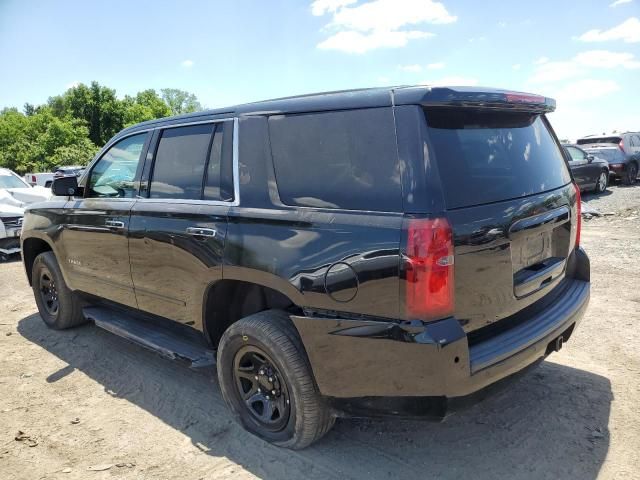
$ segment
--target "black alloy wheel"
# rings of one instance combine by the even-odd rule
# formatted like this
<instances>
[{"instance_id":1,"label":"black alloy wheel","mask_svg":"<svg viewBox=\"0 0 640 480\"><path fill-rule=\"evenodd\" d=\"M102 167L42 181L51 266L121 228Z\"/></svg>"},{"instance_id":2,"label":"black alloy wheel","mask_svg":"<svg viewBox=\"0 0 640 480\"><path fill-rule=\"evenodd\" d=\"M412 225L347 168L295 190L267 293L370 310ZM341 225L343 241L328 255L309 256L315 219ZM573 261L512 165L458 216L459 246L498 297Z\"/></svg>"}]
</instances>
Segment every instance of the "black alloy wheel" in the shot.
<instances>
[{"instance_id":1,"label":"black alloy wheel","mask_svg":"<svg viewBox=\"0 0 640 480\"><path fill-rule=\"evenodd\" d=\"M57 288L51 272L46 267L41 269L39 281L39 291L42 302L45 309L48 314L54 317L58 314L59 308L59 300Z\"/></svg>"},{"instance_id":2,"label":"black alloy wheel","mask_svg":"<svg viewBox=\"0 0 640 480\"><path fill-rule=\"evenodd\" d=\"M282 431L288 423L290 412L290 399L286 382L273 361L262 349L253 345L247 345L236 353L233 370L235 379L236 391L248 412L254 420L259 423L262 428L274 432Z\"/></svg>"}]
</instances>

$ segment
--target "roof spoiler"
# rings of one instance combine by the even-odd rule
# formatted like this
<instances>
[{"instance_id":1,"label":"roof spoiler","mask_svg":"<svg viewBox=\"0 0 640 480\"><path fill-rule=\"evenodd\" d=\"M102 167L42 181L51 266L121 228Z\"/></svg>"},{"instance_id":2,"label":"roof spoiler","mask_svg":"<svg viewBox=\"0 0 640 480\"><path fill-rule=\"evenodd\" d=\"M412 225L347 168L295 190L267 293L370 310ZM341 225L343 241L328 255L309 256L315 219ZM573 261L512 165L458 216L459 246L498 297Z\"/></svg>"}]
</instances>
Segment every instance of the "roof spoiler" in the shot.
<instances>
[{"instance_id":1,"label":"roof spoiler","mask_svg":"<svg viewBox=\"0 0 640 480\"><path fill-rule=\"evenodd\" d=\"M533 94L513 91L476 87L424 87L400 88L394 91L395 105L406 104L419 104L429 107L465 107L487 109L506 110L522 112L540 113L538 114L553 112L556 107L555 99Z\"/></svg>"}]
</instances>

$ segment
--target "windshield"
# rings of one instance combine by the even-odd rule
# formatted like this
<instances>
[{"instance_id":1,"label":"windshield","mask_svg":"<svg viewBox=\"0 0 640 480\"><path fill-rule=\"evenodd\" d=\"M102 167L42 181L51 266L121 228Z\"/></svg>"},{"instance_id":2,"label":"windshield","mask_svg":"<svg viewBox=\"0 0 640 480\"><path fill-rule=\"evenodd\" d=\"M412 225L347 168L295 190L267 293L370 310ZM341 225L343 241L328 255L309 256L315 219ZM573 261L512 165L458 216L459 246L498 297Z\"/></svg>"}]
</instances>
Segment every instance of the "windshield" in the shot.
<instances>
[{"instance_id":1,"label":"windshield","mask_svg":"<svg viewBox=\"0 0 640 480\"><path fill-rule=\"evenodd\" d=\"M527 113L484 111L465 109L430 109L425 112L429 128L429 139L434 151L444 189L445 200L448 208L457 208L518 198L551 190L567 184L571 179L563 156L542 118L538 115Z\"/></svg>"},{"instance_id":2,"label":"windshield","mask_svg":"<svg viewBox=\"0 0 640 480\"><path fill-rule=\"evenodd\" d=\"M25 182L17 176L10 172L4 172L0 171L0 188L6 189L17 188L30 188L30 186Z\"/></svg>"}]
</instances>

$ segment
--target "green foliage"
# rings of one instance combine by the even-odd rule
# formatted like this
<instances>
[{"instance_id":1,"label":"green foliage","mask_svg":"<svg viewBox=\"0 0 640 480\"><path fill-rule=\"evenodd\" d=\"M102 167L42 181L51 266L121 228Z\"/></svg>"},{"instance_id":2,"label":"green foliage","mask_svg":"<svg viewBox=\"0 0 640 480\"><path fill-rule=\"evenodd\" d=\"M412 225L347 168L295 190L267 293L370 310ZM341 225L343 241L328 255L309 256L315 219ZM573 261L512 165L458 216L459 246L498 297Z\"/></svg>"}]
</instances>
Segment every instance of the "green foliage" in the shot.
<instances>
[{"instance_id":1,"label":"green foliage","mask_svg":"<svg viewBox=\"0 0 640 480\"><path fill-rule=\"evenodd\" d=\"M62 119L55 117L49 108L40 108L37 113L27 116L15 110L6 110L0 113L0 166L6 167L21 173L28 171L48 171L60 165L85 164L94 156L98 148L87 138L88 132L82 122L75 119Z\"/></svg>"},{"instance_id":2,"label":"green foliage","mask_svg":"<svg viewBox=\"0 0 640 480\"><path fill-rule=\"evenodd\" d=\"M194 112L203 109L194 94L175 89L162 89L160 95L152 88L118 100L115 90L102 86L97 81L88 86L81 84L68 89L65 93L49 98L45 105L24 104L23 113L14 108L6 108L0 111L0 167L7 167L19 173L50 171L60 165L86 165L98 151L98 146L102 146L114 135L123 128L140 122L182 113Z\"/></svg>"},{"instance_id":3,"label":"green foliage","mask_svg":"<svg viewBox=\"0 0 640 480\"><path fill-rule=\"evenodd\" d=\"M177 115L185 113L190 113L202 110L202 106L198 101L195 95L179 89L165 88L167 89L161 89L162 97L171 110L171 115Z\"/></svg>"}]
</instances>

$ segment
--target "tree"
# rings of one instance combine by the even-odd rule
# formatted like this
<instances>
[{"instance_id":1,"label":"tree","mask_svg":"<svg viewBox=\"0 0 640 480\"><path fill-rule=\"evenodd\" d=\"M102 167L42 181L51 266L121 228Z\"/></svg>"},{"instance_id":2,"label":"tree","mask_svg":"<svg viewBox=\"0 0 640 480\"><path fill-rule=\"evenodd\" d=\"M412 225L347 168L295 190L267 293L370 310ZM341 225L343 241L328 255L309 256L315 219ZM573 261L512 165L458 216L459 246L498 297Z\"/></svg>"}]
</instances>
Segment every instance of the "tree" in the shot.
<instances>
[{"instance_id":1,"label":"tree","mask_svg":"<svg viewBox=\"0 0 640 480\"><path fill-rule=\"evenodd\" d=\"M159 95L154 89L143 90L134 96L117 97L115 90L105 87L94 81L89 86L80 84L69 89L61 95L50 97L45 105L24 104L22 113L15 108L6 108L0 111L0 166L10 168L19 173L30 171L50 171L57 166L74 164L85 165L107 141L125 126L174 114L193 112L202 108L195 95L176 89L163 89Z\"/></svg>"},{"instance_id":2,"label":"tree","mask_svg":"<svg viewBox=\"0 0 640 480\"><path fill-rule=\"evenodd\" d=\"M98 148L88 139L88 130L81 120L73 119L61 119L55 116L49 107L40 107L34 115L27 116L14 109L6 109L0 112L0 166L9 168L23 174L28 171L50 171L57 166L75 164L85 165L95 154Z\"/></svg>"},{"instance_id":3,"label":"tree","mask_svg":"<svg viewBox=\"0 0 640 480\"><path fill-rule=\"evenodd\" d=\"M68 89L63 95L49 98L48 103L55 115L60 118L69 117L84 120L89 130L89 138L95 145L102 145L116 133L124 127L125 111L125 104L117 98L115 90L100 85L95 81L89 86L81 84Z\"/></svg>"},{"instance_id":4,"label":"tree","mask_svg":"<svg viewBox=\"0 0 640 480\"><path fill-rule=\"evenodd\" d=\"M170 88L161 89L162 98L170 108L172 115L176 115L194 112L202 110L202 107L195 95L182 90Z\"/></svg>"},{"instance_id":5,"label":"tree","mask_svg":"<svg viewBox=\"0 0 640 480\"><path fill-rule=\"evenodd\" d=\"M169 107L157 93L154 89L149 89L138 93L135 97L125 96L123 101L125 105L125 116L124 121L126 126L145 121L165 117L171 115L171 111Z\"/></svg>"}]
</instances>

